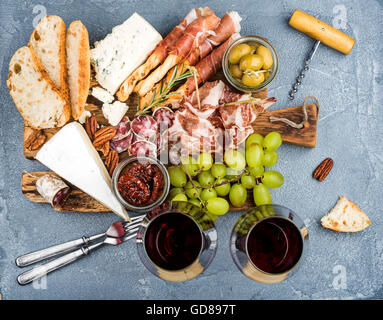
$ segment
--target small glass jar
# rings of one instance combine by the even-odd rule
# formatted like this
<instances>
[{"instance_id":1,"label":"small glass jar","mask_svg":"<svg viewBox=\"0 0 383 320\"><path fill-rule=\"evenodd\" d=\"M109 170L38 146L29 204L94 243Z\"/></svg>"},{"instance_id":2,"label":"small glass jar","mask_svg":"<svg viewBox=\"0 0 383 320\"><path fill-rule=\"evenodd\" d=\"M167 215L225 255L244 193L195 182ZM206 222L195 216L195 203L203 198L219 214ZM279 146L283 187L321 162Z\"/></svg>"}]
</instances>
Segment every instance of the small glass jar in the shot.
<instances>
[{"instance_id":1,"label":"small glass jar","mask_svg":"<svg viewBox=\"0 0 383 320\"><path fill-rule=\"evenodd\" d=\"M276 77L278 71L279 63L278 57L277 53L275 49L266 39L256 36L243 36L234 41L225 51L223 58L222 65L223 71L225 76L227 80L232 86L241 91L246 92L255 92L260 91L268 87ZM249 42L254 42L260 45L264 46L270 50L273 60L273 64L269 75L267 79L257 86L251 87L245 85L232 76L229 70L230 63L229 62L229 55L231 50L238 45L242 43L246 43Z\"/></svg>"},{"instance_id":2,"label":"small glass jar","mask_svg":"<svg viewBox=\"0 0 383 320\"><path fill-rule=\"evenodd\" d=\"M163 203L167 197L170 187L170 180L169 175L164 164L157 159L152 157L146 156L139 156L135 155L127 158L120 162L116 168L113 173L112 180L112 184L113 190L117 198L123 206L131 212L147 212L151 210L157 206ZM118 189L118 181L120 176L123 172L125 168L133 164L135 162L140 162L144 163L148 162L158 167L163 176L164 186L162 194L152 203L148 205L144 206L137 206L130 203L125 200L121 195Z\"/></svg>"}]
</instances>

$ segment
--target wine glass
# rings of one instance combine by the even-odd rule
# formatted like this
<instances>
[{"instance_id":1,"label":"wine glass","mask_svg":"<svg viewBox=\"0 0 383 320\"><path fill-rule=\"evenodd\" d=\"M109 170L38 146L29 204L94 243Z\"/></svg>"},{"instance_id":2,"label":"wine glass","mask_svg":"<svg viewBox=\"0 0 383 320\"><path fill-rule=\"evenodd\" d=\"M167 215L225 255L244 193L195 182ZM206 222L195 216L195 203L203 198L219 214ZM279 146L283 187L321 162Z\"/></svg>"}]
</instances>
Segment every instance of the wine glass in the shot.
<instances>
[{"instance_id":1,"label":"wine glass","mask_svg":"<svg viewBox=\"0 0 383 320\"><path fill-rule=\"evenodd\" d=\"M283 281L295 273L307 253L308 243L308 233L307 228L302 220L292 210L280 205L270 204L252 208L246 211L239 219L233 228L230 240L230 249L232 257L235 263L244 275L253 280L264 283L277 283Z\"/></svg>"},{"instance_id":2,"label":"wine glass","mask_svg":"<svg viewBox=\"0 0 383 320\"><path fill-rule=\"evenodd\" d=\"M213 222L209 216L198 207L188 202L180 201L170 201L162 204L147 214L142 223L138 231L136 239L137 248L139 256L142 262L148 270L158 277L164 280L176 282L185 281L195 278L205 270L211 263L215 255L217 247L217 232Z\"/></svg>"}]
</instances>

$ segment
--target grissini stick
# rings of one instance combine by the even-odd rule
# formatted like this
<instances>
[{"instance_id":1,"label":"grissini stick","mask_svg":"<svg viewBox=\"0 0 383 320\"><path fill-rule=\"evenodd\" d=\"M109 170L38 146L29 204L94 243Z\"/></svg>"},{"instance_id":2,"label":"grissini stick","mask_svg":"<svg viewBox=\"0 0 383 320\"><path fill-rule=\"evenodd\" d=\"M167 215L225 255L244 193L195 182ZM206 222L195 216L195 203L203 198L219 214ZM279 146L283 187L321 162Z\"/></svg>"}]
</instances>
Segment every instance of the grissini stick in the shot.
<instances>
[{"instance_id":1,"label":"grissini stick","mask_svg":"<svg viewBox=\"0 0 383 320\"><path fill-rule=\"evenodd\" d=\"M306 13L299 10L295 10L289 21L289 25L296 29L317 40L306 60L304 66L296 80L289 94L291 100L293 100L298 88L305 74L305 71L309 71L309 63L313 58L321 42L322 43L332 48L345 54L349 54L354 45L355 40L344 33L336 29L322 21Z\"/></svg>"}]
</instances>

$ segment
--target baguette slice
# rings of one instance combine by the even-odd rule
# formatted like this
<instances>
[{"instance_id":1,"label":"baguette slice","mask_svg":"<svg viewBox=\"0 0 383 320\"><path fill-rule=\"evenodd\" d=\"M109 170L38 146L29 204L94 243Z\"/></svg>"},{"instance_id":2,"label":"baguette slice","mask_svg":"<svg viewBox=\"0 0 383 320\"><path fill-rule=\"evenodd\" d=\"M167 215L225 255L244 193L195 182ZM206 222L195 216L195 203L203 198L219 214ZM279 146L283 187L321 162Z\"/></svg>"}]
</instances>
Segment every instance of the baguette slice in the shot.
<instances>
[{"instance_id":1,"label":"baguette slice","mask_svg":"<svg viewBox=\"0 0 383 320\"><path fill-rule=\"evenodd\" d=\"M335 207L325 216L321 219L321 223L323 227L336 231L341 232L357 232L362 230L368 227L371 223L371 222L367 215L354 203L343 196L341 196L337 203Z\"/></svg>"},{"instance_id":2,"label":"baguette slice","mask_svg":"<svg viewBox=\"0 0 383 320\"><path fill-rule=\"evenodd\" d=\"M28 46L33 48L52 81L60 90L69 102L69 97L67 81L66 54L65 48L66 32L65 22L58 16L53 15L49 15L42 18L31 35Z\"/></svg>"},{"instance_id":3,"label":"baguette slice","mask_svg":"<svg viewBox=\"0 0 383 320\"><path fill-rule=\"evenodd\" d=\"M69 89L72 112L72 117L76 120L78 120L84 111L89 90L90 80L90 52L88 31L80 21L75 21L70 24L67 32L66 43L66 51Z\"/></svg>"},{"instance_id":4,"label":"baguette slice","mask_svg":"<svg viewBox=\"0 0 383 320\"><path fill-rule=\"evenodd\" d=\"M61 127L70 120L70 107L62 93L57 88L49 77L33 49L26 47L22 47L16 51L10 62L9 69L9 74L7 84L16 106L28 125L36 129L44 129L48 128Z\"/></svg>"}]
</instances>

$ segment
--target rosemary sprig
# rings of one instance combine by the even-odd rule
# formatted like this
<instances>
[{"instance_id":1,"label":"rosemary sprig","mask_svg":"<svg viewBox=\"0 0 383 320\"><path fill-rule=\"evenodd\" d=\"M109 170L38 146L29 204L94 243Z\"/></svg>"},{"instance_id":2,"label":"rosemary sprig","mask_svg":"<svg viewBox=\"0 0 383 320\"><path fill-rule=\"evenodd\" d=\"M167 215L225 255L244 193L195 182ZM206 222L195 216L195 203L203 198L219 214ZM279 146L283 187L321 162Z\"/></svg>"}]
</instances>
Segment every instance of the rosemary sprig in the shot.
<instances>
[{"instance_id":1,"label":"rosemary sprig","mask_svg":"<svg viewBox=\"0 0 383 320\"><path fill-rule=\"evenodd\" d=\"M157 93L154 90L150 103L141 110L136 113L136 116L147 113L153 108L167 101L169 97L176 95L178 94L174 93L168 93L172 88L180 84L184 80L192 76L192 73L189 71L183 73L184 69L184 65L182 65L181 74L177 77L177 64L174 68L171 78L168 84L164 88L164 80L161 81L160 91L157 97Z\"/></svg>"}]
</instances>

